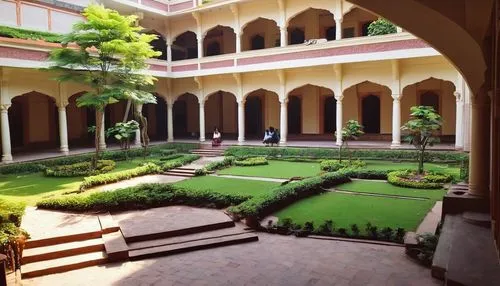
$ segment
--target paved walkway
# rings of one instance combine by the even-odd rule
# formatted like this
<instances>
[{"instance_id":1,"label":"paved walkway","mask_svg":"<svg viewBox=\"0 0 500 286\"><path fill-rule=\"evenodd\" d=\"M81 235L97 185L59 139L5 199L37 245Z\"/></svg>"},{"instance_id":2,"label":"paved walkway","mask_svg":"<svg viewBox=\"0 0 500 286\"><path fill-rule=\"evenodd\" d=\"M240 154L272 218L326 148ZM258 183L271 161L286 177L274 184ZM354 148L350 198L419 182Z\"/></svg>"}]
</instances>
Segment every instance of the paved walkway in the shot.
<instances>
[{"instance_id":1,"label":"paved walkway","mask_svg":"<svg viewBox=\"0 0 500 286\"><path fill-rule=\"evenodd\" d=\"M240 179L245 180L265 181L270 182L275 182L282 183L288 180L284 179L271 178L259 177L253 177L245 176L227 175L221 175L213 174L209 176L212 176L224 178Z\"/></svg>"},{"instance_id":2,"label":"paved walkway","mask_svg":"<svg viewBox=\"0 0 500 286\"><path fill-rule=\"evenodd\" d=\"M24 285L50 286L59 285L182 285L298 285L349 285L378 286L391 285L398 286L413 285L417 286L442 285L442 283L431 278L429 270L415 263L406 256L403 249L399 247L366 244L338 241L319 240L267 234L259 234L260 242L225 247L139 261L92 267L23 281Z\"/></svg>"}]
</instances>

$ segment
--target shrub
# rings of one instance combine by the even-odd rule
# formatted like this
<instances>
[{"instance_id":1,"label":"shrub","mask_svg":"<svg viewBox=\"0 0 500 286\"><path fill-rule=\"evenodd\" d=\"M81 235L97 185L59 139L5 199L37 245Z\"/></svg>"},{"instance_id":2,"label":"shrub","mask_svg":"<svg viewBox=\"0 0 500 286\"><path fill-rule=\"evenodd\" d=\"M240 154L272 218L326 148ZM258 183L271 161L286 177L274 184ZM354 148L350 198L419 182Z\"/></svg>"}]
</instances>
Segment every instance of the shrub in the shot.
<instances>
[{"instance_id":1,"label":"shrub","mask_svg":"<svg viewBox=\"0 0 500 286\"><path fill-rule=\"evenodd\" d=\"M117 182L123 180L129 179L134 177L161 172L161 168L153 163L148 163L143 166L137 167L133 169L117 172L110 174L102 174L93 176L85 177L82 182L80 186L80 190L82 191L89 188L96 186Z\"/></svg>"},{"instance_id":2,"label":"shrub","mask_svg":"<svg viewBox=\"0 0 500 286\"><path fill-rule=\"evenodd\" d=\"M391 240L393 236L393 232L392 228L388 227L384 227L380 232L382 239L389 241Z\"/></svg>"},{"instance_id":3,"label":"shrub","mask_svg":"<svg viewBox=\"0 0 500 286\"><path fill-rule=\"evenodd\" d=\"M395 171L388 173L387 181L392 184L397 186L409 188L430 189L437 189L442 188L444 183L451 182L453 178L451 175L434 173L428 173L424 174L421 178L417 177L416 173L414 171L406 170L404 171Z\"/></svg>"},{"instance_id":4,"label":"shrub","mask_svg":"<svg viewBox=\"0 0 500 286\"><path fill-rule=\"evenodd\" d=\"M24 213L24 204L13 203L2 200L0 200L0 253L7 255L6 265L8 269L15 270L19 268L21 264L21 254L24 247L25 240L29 238L29 234L19 227L21 223L21 219Z\"/></svg>"},{"instance_id":5,"label":"shrub","mask_svg":"<svg viewBox=\"0 0 500 286\"><path fill-rule=\"evenodd\" d=\"M305 222L304 225L303 230L309 232L310 232L314 231L315 227L314 229L314 222Z\"/></svg>"},{"instance_id":6,"label":"shrub","mask_svg":"<svg viewBox=\"0 0 500 286\"><path fill-rule=\"evenodd\" d=\"M250 198L250 196L246 196L231 194L223 194L207 190L195 190L177 187L169 184L146 184L109 192L98 192L87 195L68 195L68 196L44 200L36 204L38 208L48 209L80 212L95 211L119 211L141 209L180 204L185 205L201 207L210 207L223 208L232 205L238 204Z\"/></svg>"},{"instance_id":7,"label":"shrub","mask_svg":"<svg viewBox=\"0 0 500 286\"><path fill-rule=\"evenodd\" d=\"M463 182L468 182L469 170L469 160L467 159L465 159L460 162L460 180L465 181Z\"/></svg>"},{"instance_id":8,"label":"shrub","mask_svg":"<svg viewBox=\"0 0 500 286\"><path fill-rule=\"evenodd\" d=\"M406 232L404 228L397 228L396 231L394 238L395 241L399 243L403 243Z\"/></svg>"},{"instance_id":9,"label":"shrub","mask_svg":"<svg viewBox=\"0 0 500 286\"><path fill-rule=\"evenodd\" d=\"M360 235L360 230L357 224L352 224L351 227L351 231L353 236L355 237L359 237Z\"/></svg>"},{"instance_id":10,"label":"shrub","mask_svg":"<svg viewBox=\"0 0 500 286\"><path fill-rule=\"evenodd\" d=\"M365 231L369 238L374 239L374 240L378 239L378 227L373 225L369 222L366 225Z\"/></svg>"},{"instance_id":11,"label":"shrub","mask_svg":"<svg viewBox=\"0 0 500 286\"><path fill-rule=\"evenodd\" d=\"M348 236L347 229L345 228L340 228L336 230L338 231L337 232L338 236L342 237L346 237Z\"/></svg>"},{"instance_id":12,"label":"shrub","mask_svg":"<svg viewBox=\"0 0 500 286\"><path fill-rule=\"evenodd\" d=\"M335 229L334 224L332 220L325 220L325 222L318 227L317 232L320 234L327 235L331 235L334 231Z\"/></svg>"},{"instance_id":13,"label":"shrub","mask_svg":"<svg viewBox=\"0 0 500 286\"><path fill-rule=\"evenodd\" d=\"M238 160L234 161L234 165L239 166L251 166L268 165L268 162L266 158L264 157L250 157L252 158L247 158L242 160Z\"/></svg>"},{"instance_id":14,"label":"shrub","mask_svg":"<svg viewBox=\"0 0 500 286\"><path fill-rule=\"evenodd\" d=\"M199 159L201 157L198 155L191 154L187 154L176 159L168 161L165 163L161 165L161 170L166 171L183 166L192 162Z\"/></svg>"},{"instance_id":15,"label":"shrub","mask_svg":"<svg viewBox=\"0 0 500 286\"><path fill-rule=\"evenodd\" d=\"M250 217L255 217L259 218L271 213L296 201L306 197L324 192L324 188L330 187L351 181L348 177L344 175L336 173L328 173L321 176L309 178L296 183L283 185L273 190L268 194L260 196L257 196L237 206L229 208L229 211L239 218Z\"/></svg>"},{"instance_id":16,"label":"shrub","mask_svg":"<svg viewBox=\"0 0 500 286\"><path fill-rule=\"evenodd\" d=\"M222 161L213 162L207 165L205 168L209 172L222 169L229 167L233 165L235 161L235 158L231 156L227 156L229 157L225 157Z\"/></svg>"},{"instance_id":17,"label":"shrub","mask_svg":"<svg viewBox=\"0 0 500 286\"><path fill-rule=\"evenodd\" d=\"M47 41L45 42L60 43L63 39L63 35L53 33L38 31L16 28L4 26L0 26L0 36L3 37L16 38L21 39L40 40Z\"/></svg>"},{"instance_id":18,"label":"shrub","mask_svg":"<svg viewBox=\"0 0 500 286\"><path fill-rule=\"evenodd\" d=\"M112 171L115 167L115 162L111 160L99 160L97 163L97 169L93 170L90 162L84 162L67 165L58 166L46 168L44 172L45 176L54 177L75 177L91 175L96 175L106 173Z\"/></svg>"},{"instance_id":19,"label":"shrub","mask_svg":"<svg viewBox=\"0 0 500 286\"><path fill-rule=\"evenodd\" d=\"M343 169L338 172L342 173L351 178L367 179L380 180L387 180L387 174L392 171L380 170L370 170L356 169L346 168L348 169Z\"/></svg>"},{"instance_id":20,"label":"shrub","mask_svg":"<svg viewBox=\"0 0 500 286\"><path fill-rule=\"evenodd\" d=\"M359 160L347 161L345 160L341 162L338 160L325 160L320 163L321 170L330 172L334 172L344 168L358 169L361 168L366 167L366 162L362 161L358 159Z\"/></svg>"},{"instance_id":21,"label":"shrub","mask_svg":"<svg viewBox=\"0 0 500 286\"><path fill-rule=\"evenodd\" d=\"M394 24L387 20L383 18L379 18L379 19L371 23L368 27L368 35L370 36L383 35L395 33L397 32L396 26Z\"/></svg>"}]
</instances>

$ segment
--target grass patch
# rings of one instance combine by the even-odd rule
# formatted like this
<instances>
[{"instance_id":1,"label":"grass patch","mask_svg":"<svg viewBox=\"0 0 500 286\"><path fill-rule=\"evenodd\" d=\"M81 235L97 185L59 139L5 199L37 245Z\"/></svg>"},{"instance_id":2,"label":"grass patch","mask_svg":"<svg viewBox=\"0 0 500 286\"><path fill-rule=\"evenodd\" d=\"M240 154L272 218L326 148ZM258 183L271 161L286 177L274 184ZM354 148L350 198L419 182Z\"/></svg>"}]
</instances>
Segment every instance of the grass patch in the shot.
<instances>
[{"instance_id":1,"label":"grass patch","mask_svg":"<svg viewBox=\"0 0 500 286\"><path fill-rule=\"evenodd\" d=\"M241 195L258 196L269 193L270 190L280 185L280 183L272 182L249 180L216 177L212 176L206 176L202 177L197 177L175 183L174 186L181 187L188 189L199 190L212 190L218 193L231 195L236 194Z\"/></svg>"},{"instance_id":2,"label":"grass patch","mask_svg":"<svg viewBox=\"0 0 500 286\"><path fill-rule=\"evenodd\" d=\"M329 192L308 198L295 203L286 208L279 211L274 214L281 220L287 218L291 218L293 222L303 225L305 222L312 221L316 227L321 224L326 220L333 220L336 228L343 228L350 229L350 225L356 224L363 229L366 223L370 222L379 228L388 227L395 229L399 227L409 230L415 230L434 203L432 200L424 201L405 200L399 199L375 197L361 196Z\"/></svg>"},{"instance_id":3,"label":"grass patch","mask_svg":"<svg viewBox=\"0 0 500 286\"><path fill-rule=\"evenodd\" d=\"M367 166L363 169L376 170L374 171L383 170L407 170L405 169L413 170L417 170L417 162L396 162L388 161L370 160L366 160ZM460 165L450 164L428 163L424 163L424 169L428 171L440 172L442 173L449 174L458 179L460 175Z\"/></svg>"},{"instance_id":4,"label":"grass patch","mask_svg":"<svg viewBox=\"0 0 500 286\"><path fill-rule=\"evenodd\" d=\"M321 172L319 163L295 162L278 161L274 160L270 160L268 165L257 166L249 167L233 167L219 171L218 174L228 175L249 176L254 177L277 178L281 178L285 179L293 177L309 177L318 175Z\"/></svg>"}]
</instances>

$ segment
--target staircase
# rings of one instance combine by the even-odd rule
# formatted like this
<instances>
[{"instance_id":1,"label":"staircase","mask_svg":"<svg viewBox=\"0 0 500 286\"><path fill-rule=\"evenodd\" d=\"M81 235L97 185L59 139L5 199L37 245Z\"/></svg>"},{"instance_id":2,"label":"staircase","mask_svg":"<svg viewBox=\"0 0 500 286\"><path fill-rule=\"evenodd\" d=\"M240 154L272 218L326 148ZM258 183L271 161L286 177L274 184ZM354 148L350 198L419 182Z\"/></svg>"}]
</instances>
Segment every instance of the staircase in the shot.
<instances>
[{"instance_id":1,"label":"staircase","mask_svg":"<svg viewBox=\"0 0 500 286\"><path fill-rule=\"evenodd\" d=\"M225 146L213 147L212 146L207 144L203 144L200 149L196 149L191 151L192 154L196 154L201 156L204 157L216 157L223 156L224 154L225 149L228 149Z\"/></svg>"},{"instance_id":2,"label":"staircase","mask_svg":"<svg viewBox=\"0 0 500 286\"><path fill-rule=\"evenodd\" d=\"M77 233L46 238L30 240L27 241L23 253L21 264L21 275L23 279L69 271L86 267L108 263L108 251L107 236L112 233L116 233L120 229L115 225L110 224L109 213L99 217L102 229L96 231Z\"/></svg>"},{"instance_id":3,"label":"staircase","mask_svg":"<svg viewBox=\"0 0 500 286\"><path fill-rule=\"evenodd\" d=\"M196 176L195 175L196 169L187 167L180 167L178 168L172 169L163 173L164 175L173 176L184 177L188 178Z\"/></svg>"}]
</instances>

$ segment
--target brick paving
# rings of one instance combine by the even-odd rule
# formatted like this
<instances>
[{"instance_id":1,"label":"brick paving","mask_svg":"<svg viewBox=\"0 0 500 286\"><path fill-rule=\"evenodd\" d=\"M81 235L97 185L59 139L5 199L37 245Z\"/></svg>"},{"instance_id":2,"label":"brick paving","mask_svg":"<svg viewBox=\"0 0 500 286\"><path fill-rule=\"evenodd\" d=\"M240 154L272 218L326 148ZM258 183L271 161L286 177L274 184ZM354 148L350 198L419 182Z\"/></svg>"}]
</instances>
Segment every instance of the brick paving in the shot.
<instances>
[{"instance_id":1,"label":"brick paving","mask_svg":"<svg viewBox=\"0 0 500 286\"><path fill-rule=\"evenodd\" d=\"M139 261L93 267L23 281L23 285L149 285L312 285L329 285L398 286L413 285L417 286L442 285L440 282L431 278L429 270L411 261L404 253L403 248L399 247L365 244L339 241L329 241L265 234L259 234L260 242L250 243Z\"/></svg>"}]
</instances>

